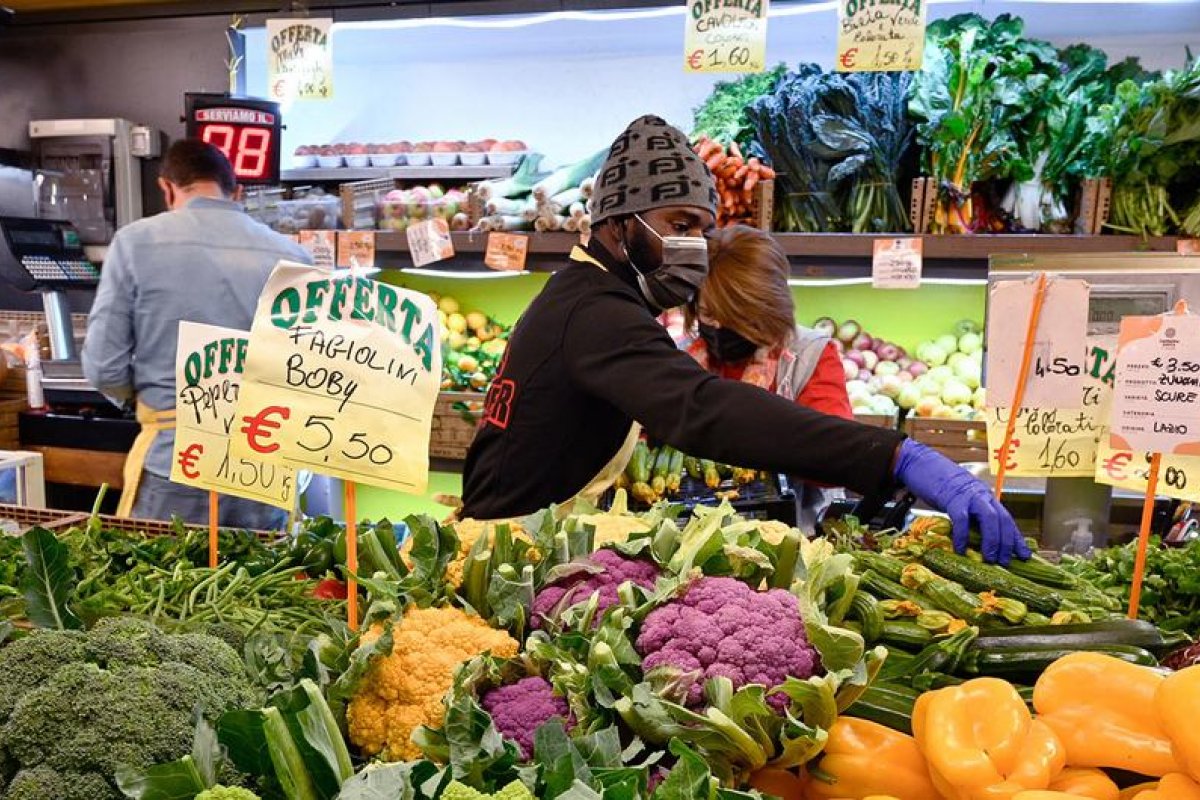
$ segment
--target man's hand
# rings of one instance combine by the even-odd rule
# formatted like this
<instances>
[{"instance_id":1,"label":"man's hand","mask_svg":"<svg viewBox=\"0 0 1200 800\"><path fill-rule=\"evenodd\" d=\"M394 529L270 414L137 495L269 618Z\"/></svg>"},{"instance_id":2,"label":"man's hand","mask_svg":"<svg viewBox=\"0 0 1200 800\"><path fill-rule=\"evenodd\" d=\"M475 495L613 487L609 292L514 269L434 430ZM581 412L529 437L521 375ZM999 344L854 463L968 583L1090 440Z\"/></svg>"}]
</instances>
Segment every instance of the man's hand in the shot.
<instances>
[{"instance_id":1,"label":"man's hand","mask_svg":"<svg viewBox=\"0 0 1200 800\"><path fill-rule=\"evenodd\" d=\"M1022 560L1030 558L1031 553L1009 512L998 502L986 485L961 467L935 451L910 439L906 439L899 449L894 474L911 491L926 503L947 513L953 526L952 536L956 552L966 551L971 523L976 523L982 535L982 549L985 560L1007 565L1014 554Z\"/></svg>"}]
</instances>

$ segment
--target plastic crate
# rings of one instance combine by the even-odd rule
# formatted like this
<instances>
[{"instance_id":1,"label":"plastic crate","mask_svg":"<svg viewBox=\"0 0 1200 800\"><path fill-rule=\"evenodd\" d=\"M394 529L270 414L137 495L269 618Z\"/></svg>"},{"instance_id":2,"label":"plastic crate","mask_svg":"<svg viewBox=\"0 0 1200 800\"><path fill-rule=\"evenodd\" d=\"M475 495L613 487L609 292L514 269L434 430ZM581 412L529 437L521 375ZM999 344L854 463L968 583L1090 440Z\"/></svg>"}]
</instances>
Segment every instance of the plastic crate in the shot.
<instances>
[{"instance_id":1,"label":"plastic crate","mask_svg":"<svg viewBox=\"0 0 1200 800\"><path fill-rule=\"evenodd\" d=\"M88 515L80 512L30 507L16 505L0 504L0 523L11 533L21 533L33 527L39 527L56 532L87 522Z\"/></svg>"}]
</instances>

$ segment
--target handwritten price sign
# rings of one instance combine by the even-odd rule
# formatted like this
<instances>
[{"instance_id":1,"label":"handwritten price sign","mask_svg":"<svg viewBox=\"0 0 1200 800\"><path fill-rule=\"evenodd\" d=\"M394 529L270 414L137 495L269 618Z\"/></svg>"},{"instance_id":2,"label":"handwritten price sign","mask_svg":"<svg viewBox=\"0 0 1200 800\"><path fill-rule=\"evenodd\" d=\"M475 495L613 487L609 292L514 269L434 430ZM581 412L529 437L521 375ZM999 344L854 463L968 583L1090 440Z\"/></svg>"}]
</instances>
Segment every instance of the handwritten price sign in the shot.
<instances>
[{"instance_id":1,"label":"handwritten price sign","mask_svg":"<svg viewBox=\"0 0 1200 800\"><path fill-rule=\"evenodd\" d=\"M282 101L297 99L325 100L332 97L332 83L333 61L331 42L333 18L295 18L291 19L268 19L266 23L268 46L268 86L270 99Z\"/></svg>"},{"instance_id":2,"label":"handwritten price sign","mask_svg":"<svg viewBox=\"0 0 1200 800\"><path fill-rule=\"evenodd\" d=\"M491 232L488 236L484 262L489 268L499 271L522 271L525 266L528 251L529 237L524 235L498 232Z\"/></svg>"},{"instance_id":3,"label":"handwritten price sign","mask_svg":"<svg viewBox=\"0 0 1200 800\"><path fill-rule=\"evenodd\" d=\"M881 5L869 0L838 0L838 53L835 65L837 71L847 72L862 71L917 71L922 65L925 35L926 3L921 0L900 0L896 4Z\"/></svg>"},{"instance_id":4,"label":"handwritten price sign","mask_svg":"<svg viewBox=\"0 0 1200 800\"><path fill-rule=\"evenodd\" d=\"M684 55L684 71L690 73L754 73L764 71L766 59L766 37L769 0L742 0L737 4L716 0L688 0L687 9Z\"/></svg>"},{"instance_id":5,"label":"handwritten price sign","mask_svg":"<svg viewBox=\"0 0 1200 800\"><path fill-rule=\"evenodd\" d=\"M245 498L287 509L292 507L295 473L290 467L265 463L256 457L238 457L231 454L231 436L236 436L236 413L248 343L245 331L182 321L179 326L176 372L177 399L176 452L171 478L174 482Z\"/></svg>"},{"instance_id":6,"label":"handwritten price sign","mask_svg":"<svg viewBox=\"0 0 1200 800\"><path fill-rule=\"evenodd\" d=\"M872 281L873 289L915 289L920 287L923 261L923 240L919 237L874 240L873 247Z\"/></svg>"},{"instance_id":7,"label":"handwritten price sign","mask_svg":"<svg viewBox=\"0 0 1200 800\"><path fill-rule=\"evenodd\" d=\"M1146 492L1151 454L1113 449L1106 436L1099 449L1095 481L1140 493ZM1155 494L1200 503L1200 457L1190 456L1163 456L1160 471L1160 476Z\"/></svg>"},{"instance_id":8,"label":"handwritten price sign","mask_svg":"<svg viewBox=\"0 0 1200 800\"><path fill-rule=\"evenodd\" d=\"M1143 450L1165 454L1200 456L1200 317L1181 314L1128 317L1121 319L1117 375L1112 416L1113 446L1119 450Z\"/></svg>"},{"instance_id":9,"label":"handwritten price sign","mask_svg":"<svg viewBox=\"0 0 1200 800\"><path fill-rule=\"evenodd\" d=\"M335 266L335 257L337 246L337 232L330 230L304 230L299 232L298 239L301 246L308 250L313 259L314 266L331 269Z\"/></svg>"},{"instance_id":10,"label":"handwritten price sign","mask_svg":"<svg viewBox=\"0 0 1200 800\"><path fill-rule=\"evenodd\" d=\"M427 484L429 437L442 368L437 308L428 296L351 275L337 275L289 262L278 263L261 297L251 332L241 396L237 408L240 435L234 438L234 453L410 493L424 493Z\"/></svg>"},{"instance_id":11,"label":"handwritten price sign","mask_svg":"<svg viewBox=\"0 0 1200 800\"><path fill-rule=\"evenodd\" d=\"M448 223L440 217L411 225L406 233L412 259L417 268L436 262L453 258L455 253Z\"/></svg>"},{"instance_id":12,"label":"handwritten price sign","mask_svg":"<svg viewBox=\"0 0 1200 800\"><path fill-rule=\"evenodd\" d=\"M337 266L345 268L357 267L362 268L374 267L376 254L375 231L338 231L337 236Z\"/></svg>"}]
</instances>

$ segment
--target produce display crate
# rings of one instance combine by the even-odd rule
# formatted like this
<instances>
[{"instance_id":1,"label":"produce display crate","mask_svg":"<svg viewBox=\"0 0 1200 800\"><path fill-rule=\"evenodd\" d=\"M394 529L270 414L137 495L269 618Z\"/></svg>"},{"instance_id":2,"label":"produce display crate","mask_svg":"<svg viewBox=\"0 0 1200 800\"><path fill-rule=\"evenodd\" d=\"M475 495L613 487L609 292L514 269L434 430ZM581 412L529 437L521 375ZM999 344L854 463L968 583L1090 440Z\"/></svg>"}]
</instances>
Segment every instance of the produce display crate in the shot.
<instances>
[{"instance_id":1,"label":"produce display crate","mask_svg":"<svg viewBox=\"0 0 1200 800\"><path fill-rule=\"evenodd\" d=\"M28 409L28 402L26 394L22 391L19 396L8 398L0 399L0 450L19 450L19 414ZM24 370L20 376L24 381Z\"/></svg>"},{"instance_id":2,"label":"produce display crate","mask_svg":"<svg viewBox=\"0 0 1200 800\"><path fill-rule=\"evenodd\" d=\"M341 200L341 223L343 228L349 230L371 230L375 228L375 206L378 195L398 188L399 182L392 178L377 178L340 184L339 193Z\"/></svg>"},{"instance_id":3,"label":"produce display crate","mask_svg":"<svg viewBox=\"0 0 1200 800\"><path fill-rule=\"evenodd\" d=\"M105 527L116 528L138 534L147 538L152 538L177 535L176 525L170 521L127 518L101 514L97 517ZM253 534L265 542L272 542L287 536L286 532L250 530L246 532ZM184 528L191 530L206 529L207 526L188 524L184 524ZM81 520L86 521L90 515L80 514Z\"/></svg>"},{"instance_id":4,"label":"produce display crate","mask_svg":"<svg viewBox=\"0 0 1200 800\"><path fill-rule=\"evenodd\" d=\"M910 219L914 233L921 234L929 233L932 224L934 209L937 200L938 186L935 179L926 177L914 178L912 184L912 193L910 203Z\"/></svg>"},{"instance_id":5,"label":"produce display crate","mask_svg":"<svg viewBox=\"0 0 1200 800\"><path fill-rule=\"evenodd\" d=\"M856 414L854 416L854 420L862 424L878 427L892 429L896 429L898 425L898 414Z\"/></svg>"},{"instance_id":6,"label":"produce display crate","mask_svg":"<svg viewBox=\"0 0 1200 800\"><path fill-rule=\"evenodd\" d=\"M931 447L957 463L987 463L988 459L986 422L982 421L970 421L909 416L904 423L905 432L914 440Z\"/></svg>"},{"instance_id":7,"label":"produce display crate","mask_svg":"<svg viewBox=\"0 0 1200 800\"><path fill-rule=\"evenodd\" d=\"M441 392L438 397L433 416L430 443L430 455L434 457L459 460L465 459L466 455L483 415L484 394L470 392Z\"/></svg>"},{"instance_id":8,"label":"produce display crate","mask_svg":"<svg viewBox=\"0 0 1200 800\"><path fill-rule=\"evenodd\" d=\"M79 512L51 509L43 509L14 505L0 504L0 526L10 522L15 524L18 533L22 533L32 527L41 527L54 532L60 531L85 522L89 515Z\"/></svg>"},{"instance_id":9,"label":"produce display crate","mask_svg":"<svg viewBox=\"0 0 1200 800\"><path fill-rule=\"evenodd\" d=\"M750 225L761 230L772 231L775 191L775 182L771 180L762 180L757 183L752 193Z\"/></svg>"}]
</instances>

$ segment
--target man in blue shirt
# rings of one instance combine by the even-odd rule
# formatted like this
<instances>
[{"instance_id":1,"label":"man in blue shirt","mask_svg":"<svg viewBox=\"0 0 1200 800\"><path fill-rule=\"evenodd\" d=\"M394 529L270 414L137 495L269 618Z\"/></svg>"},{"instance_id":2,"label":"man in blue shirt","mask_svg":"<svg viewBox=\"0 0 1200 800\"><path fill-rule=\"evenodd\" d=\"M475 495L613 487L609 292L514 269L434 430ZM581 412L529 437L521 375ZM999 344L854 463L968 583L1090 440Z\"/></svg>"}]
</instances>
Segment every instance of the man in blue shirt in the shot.
<instances>
[{"instance_id":1,"label":"man in blue shirt","mask_svg":"<svg viewBox=\"0 0 1200 800\"><path fill-rule=\"evenodd\" d=\"M175 142L164 156L158 182L170 211L132 223L117 232L107 253L97 294L91 312L81 361L89 382L122 407L136 399L143 435L131 451L125 467L125 488L119 513L141 518L168 519L173 515L197 524L207 522L208 493L169 481L174 448L175 370L178 323L183 320L249 331L259 296L273 267L280 259L311 263L308 253L297 244L250 218L232 198L237 188L233 169L223 154L212 145L194 140ZM222 497L220 521L223 526L262 529L280 528L287 516L278 509L239 498Z\"/></svg>"}]
</instances>

